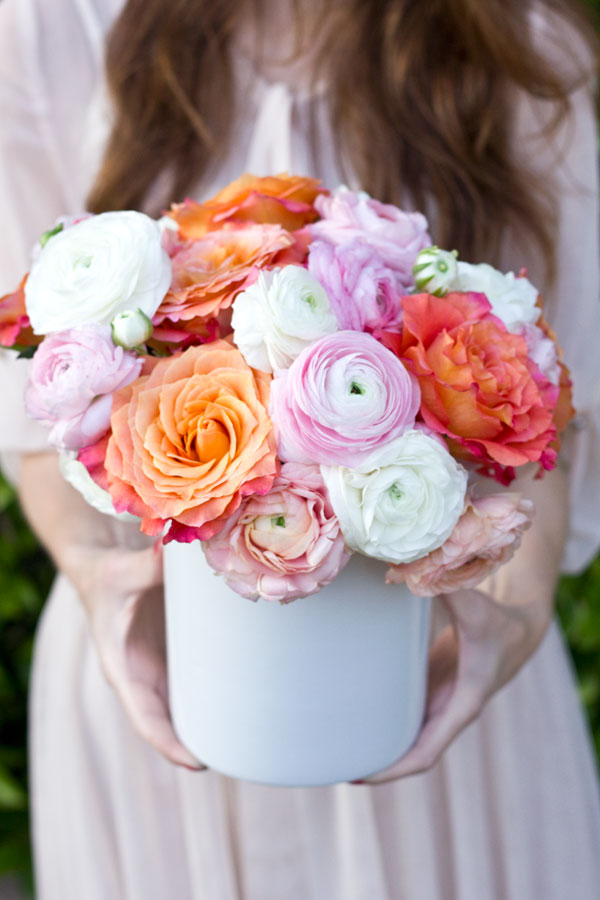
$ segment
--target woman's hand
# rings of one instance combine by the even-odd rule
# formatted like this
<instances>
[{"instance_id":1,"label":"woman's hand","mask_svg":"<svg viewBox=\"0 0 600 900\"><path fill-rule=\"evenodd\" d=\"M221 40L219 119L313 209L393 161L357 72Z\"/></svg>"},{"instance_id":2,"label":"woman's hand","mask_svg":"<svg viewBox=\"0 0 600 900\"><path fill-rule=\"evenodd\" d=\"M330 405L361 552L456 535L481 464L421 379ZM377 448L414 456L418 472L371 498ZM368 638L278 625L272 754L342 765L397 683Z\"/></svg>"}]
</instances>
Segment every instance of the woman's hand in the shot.
<instances>
[{"instance_id":1,"label":"woman's hand","mask_svg":"<svg viewBox=\"0 0 600 900\"><path fill-rule=\"evenodd\" d=\"M552 618L554 589L565 536L567 503L565 475L557 469L540 482L523 481L519 486L537 505L534 521L515 557L475 590L463 590L439 598L446 608L452 624L443 631L430 649L428 691L424 724L415 744L402 758L388 768L358 783L376 785L425 771L435 764L456 736L476 718L489 698L511 679L537 648Z\"/></svg>"},{"instance_id":2,"label":"woman's hand","mask_svg":"<svg viewBox=\"0 0 600 900\"><path fill-rule=\"evenodd\" d=\"M158 545L144 550L108 549L83 550L74 547L73 556L77 555L77 563L69 565L69 573L89 617L92 634L105 676L117 694L133 726L140 735L173 763L196 769L205 768L180 743L171 724L168 705L162 562L162 554Z\"/></svg>"},{"instance_id":3,"label":"woman's hand","mask_svg":"<svg viewBox=\"0 0 600 900\"><path fill-rule=\"evenodd\" d=\"M37 453L24 457L21 468L20 495L23 507L33 527L61 570L66 574L76 590L88 615L92 634L105 675L117 694L137 732L173 763L197 769L205 767L192 757L177 739L170 720L168 704L162 579L162 557L159 546L138 550L116 546L112 520L92 508L61 476L55 453Z\"/></svg>"}]
</instances>

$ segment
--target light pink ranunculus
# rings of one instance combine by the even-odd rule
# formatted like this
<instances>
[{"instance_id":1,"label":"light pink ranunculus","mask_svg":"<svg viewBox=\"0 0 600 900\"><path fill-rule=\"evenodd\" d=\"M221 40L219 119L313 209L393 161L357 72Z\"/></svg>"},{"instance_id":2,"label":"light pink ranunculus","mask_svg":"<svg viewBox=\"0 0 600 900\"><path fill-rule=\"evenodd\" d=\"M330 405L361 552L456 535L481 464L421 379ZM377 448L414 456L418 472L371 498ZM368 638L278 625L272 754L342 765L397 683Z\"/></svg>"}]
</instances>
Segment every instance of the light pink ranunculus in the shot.
<instances>
[{"instance_id":1,"label":"light pink ranunculus","mask_svg":"<svg viewBox=\"0 0 600 900\"><path fill-rule=\"evenodd\" d=\"M308 269L326 290L333 310L341 328L360 331L396 330L401 323L401 301L404 291L396 283L395 273L385 265L379 253L368 244L357 240L338 246L322 240L314 240L309 248Z\"/></svg>"},{"instance_id":2,"label":"light pink ranunculus","mask_svg":"<svg viewBox=\"0 0 600 900\"><path fill-rule=\"evenodd\" d=\"M142 359L113 344L109 325L90 324L49 335L42 342L32 361L25 393L25 404L29 415L51 429L49 443L60 449L77 450L95 443L109 428L113 392L134 380L141 370Z\"/></svg>"},{"instance_id":3,"label":"light pink ranunculus","mask_svg":"<svg viewBox=\"0 0 600 900\"><path fill-rule=\"evenodd\" d=\"M557 346L555 342L548 337L540 327L534 324L524 324L517 333L525 338L529 357L535 364L543 375L554 385L558 385L560 380L560 367Z\"/></svg>"},{"instance_id":4,"label":"light pink ranunculus","mask_svg":"<svg viewBox=\"0 0 600 900\"><path fill-rule=\"evenodd\" d=\"M379 202L364 192L355 192L343 187L329 195L319 195L315 201L315 208L323 218L309 227L314 237L338 245L358 239L378 252L385 265L393 270L401 287L408 288L414 283L412 269L419 251L431 245L432 241L427 231L428 225L426 218L420 213L407 213L392 205Z\"/></svg>"},{"instance_id":5,"label":"light pink ranunculus","mask_svg":"<svg viewBox=\"0 0 600 900\"><path fill-rule=\"evenodd\" d=\"M203 543L206 558L213 569L222 574L230 587L243 596L254 600L260 598L285 603L313 593L332 581L348 561L350 553L345 546L338 521L333 512L318 466L288 463L283 466L270 492L262 496L253 496L245 500L221 532Z\"/></svg>"},{"instance_id":6,"label":"light pink ranunculus","mask_svg":"<svg viewBox=\"0 0 600 900\"><path fill-rule=\"evenodd\" d=\"M530 527L533 511L533 503L515 493L501 493L470 500L450 536L442 546L422 558L411 563L393 566L387 571L387 583L405 583L413 594L428 597L474 587L511 558L520 545L523 533Z\"/></svg>"},{"instance_id":7,"label":"light pink ranunculus","mask_svg":"<svg viewBox=\"0 0 600 900\"><path fill-rule=\"evenodd\" d=\"M316 341L302 352L287 370L279 371L272 383L269 412L276 429L279 456L283 460L355 467L375 450L413 428L420 401L420 393L416 380L398 359L370 334L346 330L329 335Z\"/></svg>"}]
</instances>

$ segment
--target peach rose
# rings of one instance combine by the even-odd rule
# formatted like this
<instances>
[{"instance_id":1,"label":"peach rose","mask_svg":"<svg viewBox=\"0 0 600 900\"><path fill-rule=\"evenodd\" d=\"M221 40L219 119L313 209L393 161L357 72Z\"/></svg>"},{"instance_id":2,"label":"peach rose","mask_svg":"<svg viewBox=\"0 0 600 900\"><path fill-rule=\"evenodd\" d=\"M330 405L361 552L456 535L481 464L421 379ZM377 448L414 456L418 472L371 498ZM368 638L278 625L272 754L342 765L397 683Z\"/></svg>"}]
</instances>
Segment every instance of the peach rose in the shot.
<instances>
[{"instance_id":1,"label":"peach rose","mask_svg":"<svg viewBox=\"0 0 600 900\"><path fill-rule=\"evenodd\" d=\"M33 346L40 344L43 339L43 335L34 335L30 325L25 303L24 289L28 276L25 276L16 291L0 298L0 345L7 347L13 347L14 345Z\"/></svg>"},{"instance_id":2,"label":"peach rose","mask_svg":"<svg viewBox=\"0 0 600 900\"><path fill-rule=\"evenodd\" d=\"M155 340L174 340L179 332L198 333L201 340L206 328L206 323L231 306L235 296L256 279L256 269L268 267L280 252L292 246L292 237L278 225L259 225L237 226L230 225L176 248L171 258L173 277L170 288L153 319Z\"/></svg>"},{"instance_id":3,"label":"peach rose","mask_svg":"<svg viewBox=\"0 0 600 900\"><path fill-rule=\"evenodd\" d=\"M474 587L512 557L519 546L524 532L530 526L534 505L513 492L484 496L469 502L450 536L442 546L420 559L410 563L391 567L388 571L386 581L394 584L405 583L411 592L419 596L434 596Z\"/></svg>"},{"instance_id":4,"label":"peach rose","mask_svg":"<svg viewBox=\"0 0 600 900\"><path fill-rule=\"evenodd\" d=\"M227 341L220 341L191 348L170 358L146 360L144 374L131 384L115 393L111 421L112 432L106 449L105 466L109 491L117 512L129 512L142 518L142 532L158 535L170 519L171 525L165 540L189 541L196 538L205 539L217 533L246 495L268 492L277 473L276 447L272 425L267 413L270 376L250 369L237 349ZM87 459L94 476L92 453Z\"/></svg>"},{"instance_id":5,"label":"peach rose","mask_svg":"<svg viewBox=\"0 0 600 900\"><path fill-rule=\"evenodd\" d=\"M187 200L181 204L174 204L169 215L178 225L182 236L187 239L196 240L210 231L218 229L228 222L249 222L267 224L277 224L291 232L317 220L318 214L314 208L314 201L319 194L325 193L318 180L306 177L291 176L284 173L277 176L258 177L245 173L209 200L202 204Z\"/></svg>"},{"instance_id":6,"label":"peach rose","mask_svg":"<svg viewBox=\"0 0 600 900\"><path fill-rule=\"evenodd\" d=\"M555 466L556 454L550 445L557 435L553 418L560 390L546 378L529 358L525 338L509 332L500 320L490 313L491 306L483 294L467 293L451 293L441 298L426 293L403 297L403 326L401 335L385 334L384 343L396 352L405 364L417 377L422 394L421 415L431 429L449 437L452 450L457 456L478 461L483 472L507 484L514 476L513 467L538 461L544 469Z\"/></svg>"}]
</instances>

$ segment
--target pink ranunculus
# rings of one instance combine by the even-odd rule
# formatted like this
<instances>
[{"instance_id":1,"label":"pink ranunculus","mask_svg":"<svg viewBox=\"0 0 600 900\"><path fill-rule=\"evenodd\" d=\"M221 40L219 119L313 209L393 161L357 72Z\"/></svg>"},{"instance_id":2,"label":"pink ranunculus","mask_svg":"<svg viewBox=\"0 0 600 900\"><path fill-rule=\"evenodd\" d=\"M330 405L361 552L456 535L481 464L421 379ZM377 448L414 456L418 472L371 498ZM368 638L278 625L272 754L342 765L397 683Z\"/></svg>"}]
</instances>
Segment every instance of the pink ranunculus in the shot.
<instances>
[{"instance_id":1,"label":"pink ranunculus","mask_svg":"<svg viewBox=\"0 0 600 900\"><path fill-rule=\"evenodd\" d=\"M404 291L397 287L395 273L385 265L379 253L368 244L357 240L338 246L322 240L314 240L309 248L308 270L324 287L329 297L334 312L341 328L359 331L395 330L401 323L401 301Z\"/></svg>"},{"instance_id":2,"label":"pink ranunculus","mask_svg":"<svg viewBox=\"0 0 600 900\"><path fill-rule=\"evenodd\" d=\"M25 393L25 403L28 414L50 428L49 443L60 449L77 450L95 443L109 428L113 392L134 380L140 372L142 359L112 344L110 326L91 324L48 335L42 342L32 361Z\"/></svg>"},{"instance_id":3,"label":"pink ranunculus","mask_svg":"<svg viewBox=\"0 0 600 900\"><path fill-rule=\"evenodd\" d=\"M526 324L517 332L525 338L529 358L534 362L542 374L546 378L554 385L558 385L560 380L560 366L557 346L554 340L547 336L539 326L532 324Z\"/></svg>"},{"instance_id":4,"label":"pink ranunculus","mask_svg":"<svg viewBox=\"0 0 600 900\"><path fill-rule=\"evenodd\" d=\"M333 580L349 559L350 554L345 546L338 521L333 512L318 466L287 463L282 468L269 493L262 496L253 496L245 500L222 531L203 543L206 558L213 569L224 575L227 584L241 595L253 599L261 598L284 603L314 593Z\"/></svg>"},{"instance_id":5,"label":"pink ranunculus","mask_svg":"<svg viewBox=\"0 0 600 900\"><path fill-rule=\"evenodd\" d=\"M338 245L358 239L378 252L384 264L395 273L399 287L409 288L413 283L412 269L419 251L431 245L427 221L421 213L406 213L394 205L381 203L363 192L354 192L343 187L329 195L321 195L316 198L315 207L323 218L309 227L314 237Z\"/></svg>"},{"instance_id":6,"label":"pink ranunculus","mask_svg":"<svg viewBox=\"0 0 600 900\"><path fill-rule=\"evenodd\" d=\"M485 496L468 502L451 535L442 546L420 559L410 563L391 567L387 574L387 583L405 583L411 592L419 596L434 596L474 587L512 557L519 546L524 532L530 526L533 513L533 504L516 493L503 493Z\"/></svg>"},{"instance_id":7,"label":"pink ranunculus","mask_svg":"<svg viewBox=\"0 0 600 900\"><path fill-rule=\"evenodd\" d=\"M345 330L329 335L311 344L298 356L289 369L278 372L271 386L270 415L276 427L279 457L284 460L355 467L372 452L412 428L420 402L420 394L416 381L397 358L371 335L362 332Z\"/></svg>"}]
</instances>

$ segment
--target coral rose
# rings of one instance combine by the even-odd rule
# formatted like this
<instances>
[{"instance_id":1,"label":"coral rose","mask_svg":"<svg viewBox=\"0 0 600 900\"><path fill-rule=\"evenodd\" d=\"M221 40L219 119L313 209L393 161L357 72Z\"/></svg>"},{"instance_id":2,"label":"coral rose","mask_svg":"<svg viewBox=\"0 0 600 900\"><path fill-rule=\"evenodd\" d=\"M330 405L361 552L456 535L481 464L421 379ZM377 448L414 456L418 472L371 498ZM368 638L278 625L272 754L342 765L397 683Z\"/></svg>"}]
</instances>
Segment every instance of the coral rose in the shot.
<instances>
[{"instance_id":1,"label":"coral rose","mask_svg":"<svg viewBox=\"0 0 600 900\"><path fill-rule=\"evenodd\" d=\"M523 533L530 526L533 513L533 503L514 493L503 493L483 497L469 502L450 536L442 546L416 561L390 568L386 579L388 583L405 583L413 594L428 597L474 587L511 558L520 545Z\"/></svg>"},{"instance_id":2,"label":"coral rose","mask_svg":"<svg viewBox=\"0 0 600 900\"><path fill-rule=\"evenodd\" d=\"M176 356L159 360L147 359L145 373L132 384L115 394L111 419L112 432L106 451L105 465L108 486L116 510L129 512L142 518L142 532L158 535L170 519L172 524L165 540L189 541L196 538L205 539L216 533L239 505L244 496L269 491L277 471L275 438L267 410L270 376L250 369L237 349L228 342L218 340L213 343L191 348Z\"/></svg>"},{"instance_id":3,"label":"coral rose","mask_svg":"<svg viewBox=\"0 0 600 900\"><path fill-rule=\"evenodd\" d=\"M306 177L291 176L284 173L277 176L258 177L245 173L205 203L196 203L190 200L174 205L169 214L177 224L183 237L194 240L230 222L248 222L266 224L277 224L291 232L319 218L313 204L317 196L324 192L318 180Z\"/></svg>"},{"instance_id":4,"label":"coral rose","mask_svg":"<svg viewBox=\"0 0 600 900\"><path fill-rule=\"evenodd\" d=\"M245 500L221 532L203 544L208 563L218 572L223 574L228 585L243 596L253 599L260 597L266 600L286 602L314 593L334 579L351 556L345 546L339 523L334 513L318 466L289 463L283 465L271 491L263 496L254 496Z\"/></svg>"},{"instance_id":5,"label":"coral rose","mask_svg":"<svg viewBox=\"0 0 600 900\"><path fill-rule=\"evenodd\" d=\"M280 251L289 248L293 242L291 236L278 225L250 225L246 227L230 226L175 249L171 259L173 275L170 289L153 319L155 327L154 339L176 340L178 333L189 334L192 330L204 335L207 321L217 316L220 311L228 309L236 296L256 279L256 269L268 267Z\"/></svg>"},{"instance_id":6,"label":"coral rose","mask_svg":"<svg viewBox=\"0 0 600 900\"><path fill-rule=\"evenodd\" d=\"M395 351L417 378L421 389L421 413L425 422L431 429L449 437L455 454L481 463L481 471L507 484L514 476L513 467L537 461L544 468L553 468L557 455L550 445L556 435L553 413L558 400L558 387L552 384L529 358L525 338L508 332L502 321L490 313L490 304L483 294L451 293L441 298L426 293L403 297L403 335L385 334L382 342Z\"/></svg>"},{"instance_id":7,"label":"coral rose","mask_svg":"<svg viewBox=\"0 0 600 900\"><path fill-rule=\"evenodd\" d=\"M25 304L25 294L24 290L27 279L26 275L17 290L0 298L0 345L7 347L13 347L14 345L31 346L41 343L43 338L34 334L31 328Z\"/></svg>"}]
</instances>

